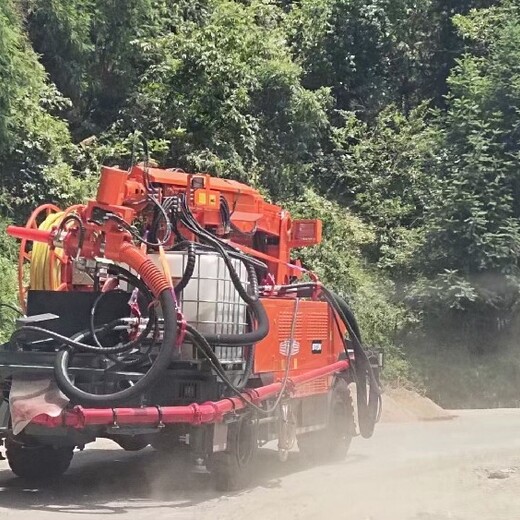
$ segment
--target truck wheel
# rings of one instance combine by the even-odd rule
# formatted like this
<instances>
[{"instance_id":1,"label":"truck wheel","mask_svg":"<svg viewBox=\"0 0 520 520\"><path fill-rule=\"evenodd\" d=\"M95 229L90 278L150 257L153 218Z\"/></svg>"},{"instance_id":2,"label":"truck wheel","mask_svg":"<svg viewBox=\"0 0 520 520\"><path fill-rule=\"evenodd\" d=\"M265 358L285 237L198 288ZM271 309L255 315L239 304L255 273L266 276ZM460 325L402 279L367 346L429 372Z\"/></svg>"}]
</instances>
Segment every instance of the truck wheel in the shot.
<instances>
[{"instance_id":1,"label":"truck wheel","mask_svg":"<svg viewBox=\"0 0 520 520\"><path fill-rule=\"evenodd\" d=\"M347 383L343 380L337 380L333 387L332 392L328 416L328 421L325 429L300 435L298 437L298 446L300 451L306 458L315 462L342 460L346 458L352 439L356 433L356 429L354 417L354 409L351 395Z\"/></svg>"},{"instance_id":2,"label":"truck wheel","mask_svg":"<svg viewBox=\"0 0 520 520\"><path fill-rule=\"evenodd\" d=\"M5 443L7 460L12 471L19 477L29 480L40 480L59 477L69 468L73 455L73 447L56 447L44 445L32 445L24 443L11 436L6 438Z\"/></svg>"},{"instance_id":3,"label":"truck wheel","mask_svg":"<svg viewBox=\"0 0 520 520\"><path fill-rule=\"evenodd\" d=\"M244 417L235 423L229 424L227 447L226 451L213 453L210 457L207 466L214 479L216 489L223 492L239 490L248 485L252 477L254 465L258 448L257 429L256 423L249 417Z\"/></svg>"}]
</instances>

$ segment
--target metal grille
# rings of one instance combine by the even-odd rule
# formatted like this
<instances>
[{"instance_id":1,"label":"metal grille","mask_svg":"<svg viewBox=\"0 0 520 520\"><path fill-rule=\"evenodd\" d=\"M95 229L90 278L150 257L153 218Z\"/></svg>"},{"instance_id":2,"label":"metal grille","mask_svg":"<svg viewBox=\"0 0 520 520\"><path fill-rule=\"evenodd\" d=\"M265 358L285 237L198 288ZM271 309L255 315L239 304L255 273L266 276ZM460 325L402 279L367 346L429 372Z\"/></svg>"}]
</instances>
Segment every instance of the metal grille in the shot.
<instances>
[{"instance_id":1,"label":"metal grille","mask_svg":"<svg viewBox=\"0 0 520 520\"><path fill-rule=\"evenodd\" d=\"M324 376L324 377L305 383L298 387L297 390L296 396L301 396L305 395L310 394L324 393L328 391L330 383L329 382L330 376Z\"/></svg>"},{"instance_id":2,"label":"metal grille","mask_svg":"<svg viewBox=\"0 0 520 520\"><path fill-rule=\"evenodd\" d=\"M219 359L223 362L230 363L239 363L243 362L244 358L243 347L231 347L227 346L225 347L221 347L217 346L215 349L215 353Z\"/></svg>"},{"instance_id":3,"label":"metal grille","mask_svg":"<svg viewBox=\"0 0 520 520\"><path fill-rule=\"evenodd\" d=\"M246 317L247 305L241 298L234 286L224 261L220 255L211 253L198 253L193 276L181 295L180 304L185 318L202 333L213 334L240 334L245 332L247 326ZM246 268L240 260L232 259L231 261L245 289L249 287ZM184 272L187 260L187 255L182 253L182 272Z\"/></svg>"},{"instance_id":4,"label":"metal grille","mask_svg":"<svg viewBox=\"0 0 520 520\"><path fill-rule=\"evenodd\" d=\"M329 323L327 314L317 313L306 314L305 320L297 320L295 328L295 339L301 340L304 336L306 330L311 330L313 335L320 337L328 337L329 333ZM292 309L289 311L283 311L279 313L278 320L278 341L282 342L288 338L291 333L291 329L293 313Z\"/></svg>"}]
</instances>

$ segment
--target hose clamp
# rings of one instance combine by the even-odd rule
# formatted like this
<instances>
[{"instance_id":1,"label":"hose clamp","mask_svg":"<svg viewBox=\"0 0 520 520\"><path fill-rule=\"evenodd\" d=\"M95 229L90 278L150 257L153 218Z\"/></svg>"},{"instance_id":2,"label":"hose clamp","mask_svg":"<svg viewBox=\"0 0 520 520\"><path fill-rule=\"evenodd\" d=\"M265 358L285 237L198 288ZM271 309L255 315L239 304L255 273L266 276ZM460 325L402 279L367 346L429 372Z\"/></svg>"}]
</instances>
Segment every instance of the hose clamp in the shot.
<instances>
[{"instance_id":1,"label":"hose clamp","mask_svg":"<svg viewBox=\"0 0 520 520\"><path fill-rule=\"evenodd\" d=\"M158 421L157 428L160 429L164 429L165 427L165 425L163 421L163 412L161 406L157 405L154 407L157 409L158 415Z\"/></svg>"}]
</instances>

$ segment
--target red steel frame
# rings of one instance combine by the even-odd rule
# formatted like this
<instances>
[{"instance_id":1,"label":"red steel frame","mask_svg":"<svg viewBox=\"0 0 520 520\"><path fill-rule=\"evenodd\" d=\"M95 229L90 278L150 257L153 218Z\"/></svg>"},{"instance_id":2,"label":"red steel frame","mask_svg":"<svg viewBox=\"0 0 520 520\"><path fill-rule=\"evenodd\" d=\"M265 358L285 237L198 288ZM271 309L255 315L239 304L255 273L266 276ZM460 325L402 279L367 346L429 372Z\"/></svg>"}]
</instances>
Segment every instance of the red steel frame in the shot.
<instances>
[{"instance_id":1,"label":"red steel frame","mask_svg":"<svg viewBox=\"0 0 520 520\"><path fill-rule=\"evenodd\" d=\"M59 417L53 417L43 414L33 418L32 423L50 428L65 427L80 429L90 426L152 425L159 426L166 424L182 423L196 425L221 422L225 414L235 412L245 408L249 403L258 404L278 394L282 389L282 382L277 382L244 392L238 397L230 397L216 402L196 403L180 406L129 408L105 408L99 409L93 408L87 409L80 406L64 411ZM331 375L349 368L349 362L345 359L329 365L307 372L289 379L286 386L290 395L296 387L324 376Z\"/></svg>"}]
</instances>

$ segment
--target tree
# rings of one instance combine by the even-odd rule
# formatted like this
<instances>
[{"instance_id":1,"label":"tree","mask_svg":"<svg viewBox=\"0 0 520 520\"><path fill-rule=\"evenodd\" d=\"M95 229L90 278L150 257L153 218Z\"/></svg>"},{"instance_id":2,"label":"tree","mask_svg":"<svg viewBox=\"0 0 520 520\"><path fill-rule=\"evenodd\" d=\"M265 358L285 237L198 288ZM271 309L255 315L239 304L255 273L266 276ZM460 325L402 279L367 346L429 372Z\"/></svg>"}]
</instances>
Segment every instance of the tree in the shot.
<instances>
[{"instance_id":1,"label":"tree","mask_svg":"<svg viewBox=\"0 0 520 520\"><path fill-rule=\"evenodd\" d=\"M501 6L472 12L469 16L456 18L457 26L468 43L467 53L457 61L448 81L447 111L442 124L443 140L442 161L438 176L439 180L425 224L425 240L416 257L418 265L426 278L417 285L414 291L414 300L424 302L423 310L430 316L441 314L460 330L471 331L470 340L485 333L494 334L506 327L516 315L520 286L519 256L520 252L519 198L520 190L518 178L520 151L517 137L520 109L520 20L518 7L512 2L506 2Z\"/></svg>"},{"instance_id":2,"label":"tree","mask_svg":"<svg viewBox=\"0 0 520 520\"><path fill-rule=\"evenodd\" d=\"M139 86L129 99L116 126L119 135L127 135L135 125L152 139L168 141L169 146L161 156L162 162L196 170L202 170L233 177L267 188L274 198L300 190L305 181L307 168L319 148L320 132L328 125L325 110L328 100L327 89L311 92L302 87L300 82L301 68L292 61L280 23L282 12L276 7L258 0L246 5L229 1L213 1L203 23L198 20L187 20L161 37L143 38L137 44L146 55L149 65L140 77Z\"/></svg>"},{"instance_id":3,"label":"tree","mask_svg":"<svg viewBox=\"0 0 520 520\"><path fill-rule=\"evenodd\" d=\"M446 79L455 59L462 51L462 40L452 26L452 17L458 13L467 13L470 9L496 3L491 0L465 0L461 2L437 0L303 0L299 2L284 2L288 15L288 32L294 54L305 70L304 85L311 89L330 86L334 95L336 108L355 112L365 120L372 120L380 110L389 104L395 104L406 114L425 100L433 100L436 106L442 106L446 87Z\"/></svg>"},{"instance_id":4,"label":"tree","mask_svg":"<svg viewBox=\"0 0 520 520\"><path fill-rule=\"evenodd\" d=\"M71 174L71 169L65 160L72 151L69 132L65 123L50 113L63 107L66 103L54 86L48 82L45 72L23 33L20 16L11 0L1 3L0 10L0 160L2 167L0 182L0 195L4 213L14 214L14 210L27 210L36 203L48 199L56 201L72 199L79 188ZM16 214L23 219L24 212Z\"/></svg>"},{"instance_id":5,"label":"tree","mask_svg":"<svg viewBox=\"0 0 520 520\"><path fill-rule=\"evenodd\" d=\"M396 280L408 279L416 273L413 259L422 238L422 229L436 181L436 173L440 163L439 152L443 137L434 124L434 119L427 106L424 104L412 111L408 117L404 115L393 105L383 110L372 124L361 121L354 113L343 112L343 124L332 129L330 152L319 157L312 172L315 182L327 196L350 208L356 215L373 226L376 238L365 252L368 259L382 267Z\"/></svg>"}]
</instances>

